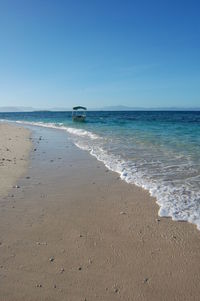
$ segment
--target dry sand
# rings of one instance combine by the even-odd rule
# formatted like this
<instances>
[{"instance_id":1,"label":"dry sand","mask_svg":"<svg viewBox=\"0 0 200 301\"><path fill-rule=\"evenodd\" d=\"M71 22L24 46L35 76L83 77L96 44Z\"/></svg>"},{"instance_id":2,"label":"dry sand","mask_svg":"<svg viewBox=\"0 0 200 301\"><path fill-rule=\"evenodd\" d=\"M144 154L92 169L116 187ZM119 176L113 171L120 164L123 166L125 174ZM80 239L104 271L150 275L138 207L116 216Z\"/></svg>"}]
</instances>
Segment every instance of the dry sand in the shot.
<instances>
[{"instance_id":1,"label":"dry sand","mask_svg":"<svg viewBox=\"0 0 200 301\"><path fill-rule=\"evenodd\" d=\"M4 196L13 185L15 185L17 179L25 172L27 163L28 156L31 145L29 138L30 132L26 129L19 127L13 126L9 124L0 124L0 197Z\"/></svg>"},{"instance_id":2,"label":"dry sand","mask_svg":"<svg viewBox=\"0 0 200 301\"><path fill-rule=\"evenodd\" d=\"M157 216L158 208L153 198L145 191L133 185L129 185L119 179L118 175L109 171L99 162L87 153L76 148L67 137L66 133L60 131L40 128L33 129L33 139L36 151L32 151L30 164L26 174L19 182L20 189L12 189L13 197L8 196L4 202L0 204L0 301L46 300L93 301L99 300L106 301L120 300L127 301L151 301L200 300L200 233L194 226L187 223L175 222Z\"/></svg>"}]
</instances>

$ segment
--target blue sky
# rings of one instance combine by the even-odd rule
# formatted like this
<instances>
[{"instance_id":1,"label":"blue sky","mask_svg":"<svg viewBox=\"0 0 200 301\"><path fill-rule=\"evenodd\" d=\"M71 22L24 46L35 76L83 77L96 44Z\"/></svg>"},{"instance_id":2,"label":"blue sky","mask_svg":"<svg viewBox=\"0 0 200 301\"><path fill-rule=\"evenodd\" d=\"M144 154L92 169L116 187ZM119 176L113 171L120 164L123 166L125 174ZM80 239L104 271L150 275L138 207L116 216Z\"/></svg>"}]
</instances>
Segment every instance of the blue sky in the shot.
<instances>
[{"instance_id":1,"label":"blue sky","mask_svg":"<svg viewBox=\"0 0 200 301\"><path fill-rule=\"evenodd\" d=\"M200 1L140 0L135 1L101 0L79 0L75 1L59 0L0 0L0 106L29 106L45 108L56 107L70 107L77 104L81 104L90 107L100 107L110 105L120 105L150 107L163 107L178 106L183 107L200 106Z\"/></svg>"}]
</instances>

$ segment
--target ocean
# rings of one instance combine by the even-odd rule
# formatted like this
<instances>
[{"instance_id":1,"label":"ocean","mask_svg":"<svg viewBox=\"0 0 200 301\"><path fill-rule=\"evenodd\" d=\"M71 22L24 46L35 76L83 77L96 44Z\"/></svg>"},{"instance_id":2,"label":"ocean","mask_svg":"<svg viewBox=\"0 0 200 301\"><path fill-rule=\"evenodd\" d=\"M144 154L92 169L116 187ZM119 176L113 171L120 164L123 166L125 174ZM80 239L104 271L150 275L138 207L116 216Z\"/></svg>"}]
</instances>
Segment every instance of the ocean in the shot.
<instances>
[{"instance_id":1,"label":"ocean","mask_svg":"<svg viewBox=\"0 0 200 301\"><path fill-rule=\"evenodd\" d=\"M195 224L200 231L200 112L148 111L135 111L111 112L91 111L87 113L87 121L83 123L72 122L71 112L51 112L45 111L43 112L9 113L0 113L0 119L5 120L16 121L15 122L55 128L65 131L76 146L87 151L105 164L111 170L120 174L121 179L131 184L135 184L148 190L151 195L155 197L160 208L159 215L163 217L172 217L173 220L182 221L187 221Z\"/></svg>"}]
</instances>

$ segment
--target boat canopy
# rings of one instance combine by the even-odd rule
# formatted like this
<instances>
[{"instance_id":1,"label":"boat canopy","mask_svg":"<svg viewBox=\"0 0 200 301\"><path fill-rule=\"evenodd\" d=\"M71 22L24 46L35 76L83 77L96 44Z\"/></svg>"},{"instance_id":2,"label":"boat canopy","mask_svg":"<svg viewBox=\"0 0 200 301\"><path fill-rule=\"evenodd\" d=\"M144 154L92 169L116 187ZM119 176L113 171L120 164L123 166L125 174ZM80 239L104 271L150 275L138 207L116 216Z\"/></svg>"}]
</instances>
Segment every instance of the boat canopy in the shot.
<instances>
[{"instance_id":1,"label":"boat canopy","mask_svg":"<svg viewBox=\"0 0 200 301\"><path fill-rule=\"evenodd\" d=\"M83 110L87 110L87 108L85 107L79 106L75 106L77 107L73 107L73 110L77 110L82 109Z\"/></svg>"}]
</instances>

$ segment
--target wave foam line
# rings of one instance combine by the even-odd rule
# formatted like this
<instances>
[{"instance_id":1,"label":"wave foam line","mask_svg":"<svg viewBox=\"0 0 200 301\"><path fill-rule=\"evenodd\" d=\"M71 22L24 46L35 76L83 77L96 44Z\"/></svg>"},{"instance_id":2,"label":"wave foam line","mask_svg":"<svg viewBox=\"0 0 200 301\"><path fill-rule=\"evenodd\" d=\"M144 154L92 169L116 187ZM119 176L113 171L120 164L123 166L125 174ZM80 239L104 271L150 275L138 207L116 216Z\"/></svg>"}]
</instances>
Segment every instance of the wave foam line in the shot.
<instances>
[{"instance_id":1,"label":"wave foam line","mask_svg":"<svg viewBox=\"0 0 200 301\"><path fill-rule=\"evenodd\" d=\"M114 155L108 153L101 148L97 147L90 147L77 142L75 142L75 145L80 148L86 150L99 161L103 162L106 167L110 170L119 174L121 179L128 183L133 184L142 188L149 191L150 195L151 196L156 198L156 203L160 206L159 210L158 215L162 217L171 217L175 221L186 221L192 223L196 225L198 230L200 230L200 193L191 191L183 185L176 187L172 185L166 185L161 181L155 182L147 178L145 174L140 171L134 162L125 161Z\"/></svg>"},{"instance_id":2,"label":"wave foam line","mask_svg":"<svg viewBox=\"0 0 200 301\"><path fill-rule=\"evenodd\" d=\"M63 127L63 123L59 123L59 126L54 123L35 122L19 121L15 121L16 123L30 125L39 126L48 128L52 128L62 130L64 130L73 135L80 136L84 136L88 137L93 140L98 139L100 139L101 138L97 135L91 132L86 130L80 129L64 126Z\"/></svg>"}]
</instances>

